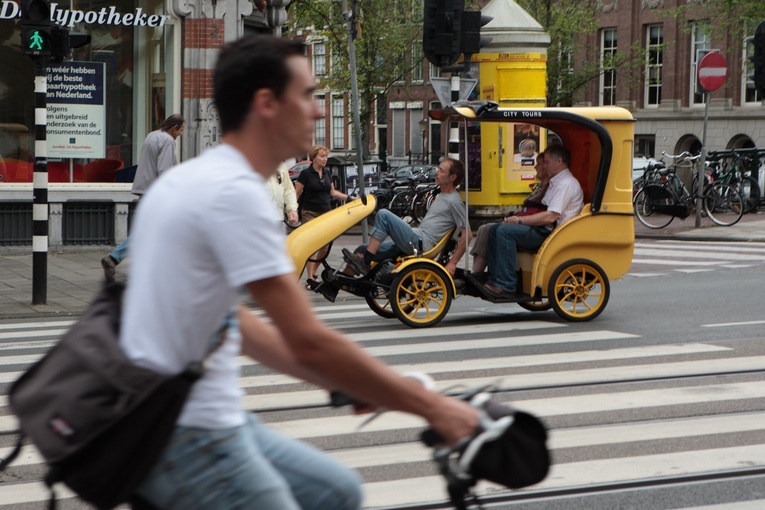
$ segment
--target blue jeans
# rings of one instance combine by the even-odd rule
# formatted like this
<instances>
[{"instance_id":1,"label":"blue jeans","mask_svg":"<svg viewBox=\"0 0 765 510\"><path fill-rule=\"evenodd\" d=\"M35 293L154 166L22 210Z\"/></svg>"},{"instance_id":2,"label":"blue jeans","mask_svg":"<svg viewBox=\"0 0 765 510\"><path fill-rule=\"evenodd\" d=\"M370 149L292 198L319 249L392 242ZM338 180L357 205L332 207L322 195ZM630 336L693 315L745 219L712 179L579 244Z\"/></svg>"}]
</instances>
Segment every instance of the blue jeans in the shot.
<instances>
[{"instance_id":1,"label":"blue jeans","mask_svg":"<svg viewBox=\"0 0 765 510\"><path fill-rule=\"evenodd\" d=\"M108 255L115 260L119 264L125 258L129 242L129 236Z\"/></svg>"},{"instance_id":2,"label":"blue jeans","mask_svg":"<svg viewBox=\"0 0 765 510\"><path fill-rule=\"evenodd\" d=\"M168 446L148 477L139 488L137 493L159 509L210 510L267 509L272 510L355 510L360 508L362 500L361 483L357 474L309 445L284 436L262 424L250 412L244 425L230 429L214 430L177 426Z\"/></svg>"},{"instance_id":3,"label":"blue jeans","mask_svg":"<svg viewBox=\"0 0 765 510\"><path fill-rule=\"evenodd\" d=\"M544 242L547 236L538 232L535 228L525 225L499 223L492 226L489 231L487 260L488 264L488 282L508 292L514 292L517 286L516 263L516 252L518 247L528 250L537 250Z\"/></svg>"},{"instance_id":4,"label":"blue jeans","mask_svg":"<svg viewBox=\"0 0 765 510\"><path fill-rule=\"evenodd\" d=\"M413 254L415 248L419 248L420 237L414 231L406 222L386 209L381 209L377 214L374 227L370 234L373 238L383 241L389 236L395 245L399 250L408 254ZM388 243L383 243L378 251L383 250L390 250L392 245Z\"/></svg>"}]
</instances>

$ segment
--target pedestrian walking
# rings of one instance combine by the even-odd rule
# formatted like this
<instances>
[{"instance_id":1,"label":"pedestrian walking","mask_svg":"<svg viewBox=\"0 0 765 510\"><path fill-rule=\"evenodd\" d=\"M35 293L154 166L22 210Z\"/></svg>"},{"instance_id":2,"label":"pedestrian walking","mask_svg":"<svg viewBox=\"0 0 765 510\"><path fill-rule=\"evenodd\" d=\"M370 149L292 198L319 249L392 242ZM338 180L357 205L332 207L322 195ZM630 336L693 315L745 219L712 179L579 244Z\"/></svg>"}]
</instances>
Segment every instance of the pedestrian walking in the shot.
<instances>
[{"instance_id":1,"label":"pedestrian walking","mask_svg":"<svg viewBox=\"0 0 765 510\"><path fill-rule=\"evenodd\" d=\"M295 187L290 178L287 165L282 163L275 174L271 176L267 182L267 190L276 208L279 219L286 219L287 224L293 227L297 225L299 218Z\"/></svg>"},{"instance_id":2,"label":"pedestrian walking","mask_svg":"<svg viewBox=\"0 0 765 510\"><path fill-rule=\"evenodd\" d=\"M244 354L271 368L327 388L339 390L371 405L421 415L450 445L474 432L478 424L476 411L465 403L430 391L417 382L401 376L315 316L284 247L286 234L271 208L261 205L269 200L265 184L283 160L310 147L316 120L322 116L313 99L317 88L301 41L260 35L241 38L221 48L213 79L215 103L219 114L223 143L165 173L142 198L131 242L131 279L126 291L120 344L134 363L162 372L176 374L223 338L223 343L210 357L202 379L197 382L181 414L171 441L137 493L156 508L320 510L357 509L362 505L359 476L311 446L273 431L241 406L237 356ZM265 320L240 306L241 289L245 289L269 317Z\"/></svg>"},{"instance_id":3,"label":"pedestrian walking","mask_svg":"<svg viewBox=\"0 0 765 510\"><path fill-rule=\"evenodd\" d=\"M144 194L155 180L165 171L177 164L177 159L175 151L175 140L185 131L185 121L181 115L173 114L164 121L158 129L148 134L143 144L132 188L132 193L140 197ZM107 281L113 280L116 273L116 267L126 256L129 240L129 236L109 254L100 261Z\"/></svg>"}]
</instances>

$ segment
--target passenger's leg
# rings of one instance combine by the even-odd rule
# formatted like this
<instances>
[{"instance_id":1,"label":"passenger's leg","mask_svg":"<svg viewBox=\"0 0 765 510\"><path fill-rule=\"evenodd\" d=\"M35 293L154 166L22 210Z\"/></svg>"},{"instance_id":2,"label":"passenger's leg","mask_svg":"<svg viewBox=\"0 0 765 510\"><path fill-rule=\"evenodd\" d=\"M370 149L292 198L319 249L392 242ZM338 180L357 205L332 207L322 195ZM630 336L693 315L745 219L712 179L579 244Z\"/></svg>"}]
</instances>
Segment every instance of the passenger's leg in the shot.
<instances>
[{"instance_id":1,"label":"passenger's leg","mask_svg":"<svg viewBox=\"0 0 765 510\"><path fill-rule=\"evenodd\" d=\"M486 282L497 287L507 292L514 292L516 285L515 264L516 266L516 249L515 234L517 225L507 224L497 224L491 227L489 235L488 252L488 270L489 276Z\"/></svg>"},{"instance_id":2,"label":"passenger's leg","mask_svg":"<svg viewBox=\"0 0 765 510\"><path fill-rule=\"evenodd\" d=\"M487 260L489 231L493 224L484 224L477 229L471 252L473 259L472 271L476 273L485 271L487 264Z\"/></svg>"}]
</instances>

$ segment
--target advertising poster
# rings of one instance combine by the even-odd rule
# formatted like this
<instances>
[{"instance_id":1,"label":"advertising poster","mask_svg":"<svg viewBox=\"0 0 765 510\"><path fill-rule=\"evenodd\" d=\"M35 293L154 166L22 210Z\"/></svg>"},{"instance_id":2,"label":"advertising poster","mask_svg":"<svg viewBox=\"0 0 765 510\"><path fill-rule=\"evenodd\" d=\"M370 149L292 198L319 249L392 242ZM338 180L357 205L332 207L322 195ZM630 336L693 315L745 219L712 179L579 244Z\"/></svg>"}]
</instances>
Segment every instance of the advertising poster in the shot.
<instances>
[{"instance_id":1,"label":"advertising poster","mask_svg":"<svg viewBox=\"0 0 765 510\"><path fill-rule=\"evenodd\" d=\"M48 66L47 87L47 157L52 158L78 158L97 159L105 157L105 81L104 64L97 62L64 62Z\"/></svg>"}]
</instances>

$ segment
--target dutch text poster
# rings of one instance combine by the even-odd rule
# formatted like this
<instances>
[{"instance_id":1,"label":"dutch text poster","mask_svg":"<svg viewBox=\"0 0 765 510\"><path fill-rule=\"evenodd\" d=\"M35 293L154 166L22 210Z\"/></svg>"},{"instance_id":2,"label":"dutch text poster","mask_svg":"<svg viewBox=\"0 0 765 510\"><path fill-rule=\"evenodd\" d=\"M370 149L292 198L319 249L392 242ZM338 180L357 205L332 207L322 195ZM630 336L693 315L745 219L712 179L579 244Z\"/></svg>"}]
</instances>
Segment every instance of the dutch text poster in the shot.
<instances>
[{"instance_id":1,"label":"dutch text poster","mask_svg":"<svg viewBox=\"0 0 765 510\"><path fill-rule=\"evenodd\" d=\"M79 158L96 159L105 157L105 81L104 64L99 62L65 62L48 66L47 85L47 157L52 158Z\"/></svg>"}]
</instances>

